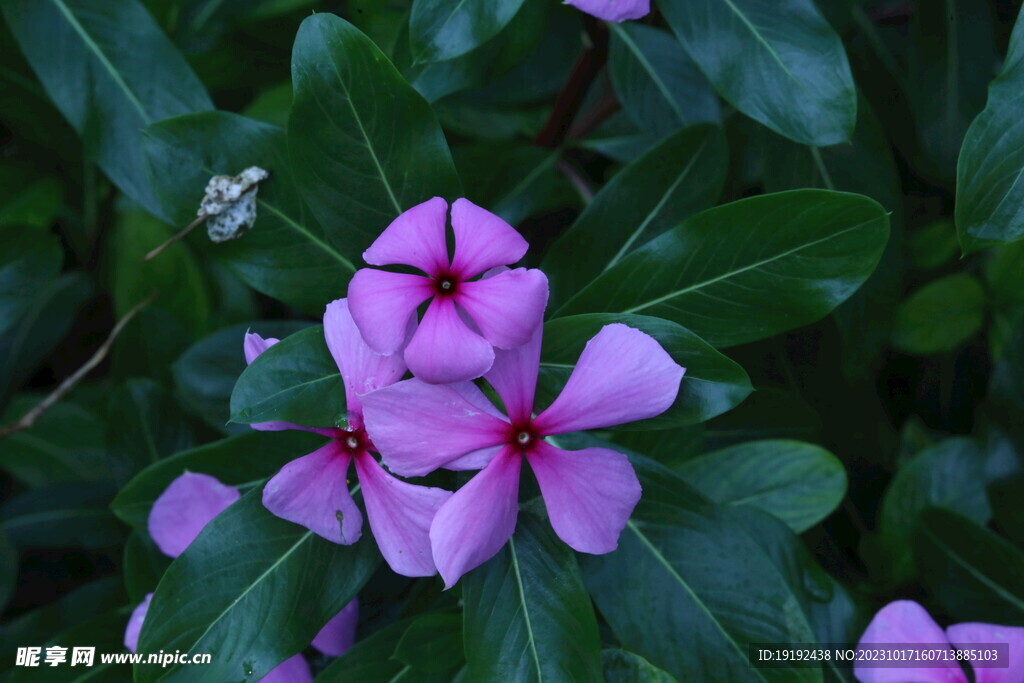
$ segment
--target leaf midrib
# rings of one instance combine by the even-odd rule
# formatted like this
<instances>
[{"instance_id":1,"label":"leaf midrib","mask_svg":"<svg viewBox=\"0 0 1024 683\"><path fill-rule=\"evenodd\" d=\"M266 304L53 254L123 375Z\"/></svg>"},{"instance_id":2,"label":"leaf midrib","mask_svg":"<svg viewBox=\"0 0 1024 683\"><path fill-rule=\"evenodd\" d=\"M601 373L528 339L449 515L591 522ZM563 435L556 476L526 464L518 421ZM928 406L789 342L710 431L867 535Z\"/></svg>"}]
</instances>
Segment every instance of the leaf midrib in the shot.
<instances>
[{"instance_id":1,"label":"leaf midrib","mask_svg":"<svg viewBox=\"0 0 1024 683\"><path fill-rule=\"evenodd\" d=\"M322 382L329 382L341 379L340 371L332 374L318 377L314 379L290 386L267 396L251 407L239 410L237 414L247 419L260 417L259 410L264 406L274 402L277 398L290 393L301 394L309 391L312 385Z\"/></svg>"},{"instance_id":2,"label":"leaf midrib","mask_svg":"<svg viewBox=\"0 0 1024 683\"><path fill-rule=\"evenodd\" d=\"M625 29L615 22L607 22L608 27L618 36L632 53L642 67L649 75L659 91L675 113L680 124L685 123L685 116L678 104L673 98L669 89L646 56Z\"/></svg>"},{"instance_id":3,"label":"leaf midrib","mask_svg":"<svg viewBox=\"0 0 1024 683\"><path fill-rule=\"evenodd\" d=\"M984 574L980 572L963 558L950 546L932 532L925 524L922 530L930 539L934 543L959 565L966 569L969 574L1019 610L1024 614L1024 601L1008 591Z\"/></svg>"},{"instance_id":4,"label":"leaf midrib","mask_svg":"<svg viewBox=\"0 0 1024 683\"><path fill-rule=\"evenodd\" d=\"M514 539L509 537L509 549L516 581L520 602L523 612L528 635L528 641L533 657L534 664L537 672L538 681L543 681L542 669L540 663L540 659L536 648L536 644L522 581Z\"/></svg>"}]
</instances>

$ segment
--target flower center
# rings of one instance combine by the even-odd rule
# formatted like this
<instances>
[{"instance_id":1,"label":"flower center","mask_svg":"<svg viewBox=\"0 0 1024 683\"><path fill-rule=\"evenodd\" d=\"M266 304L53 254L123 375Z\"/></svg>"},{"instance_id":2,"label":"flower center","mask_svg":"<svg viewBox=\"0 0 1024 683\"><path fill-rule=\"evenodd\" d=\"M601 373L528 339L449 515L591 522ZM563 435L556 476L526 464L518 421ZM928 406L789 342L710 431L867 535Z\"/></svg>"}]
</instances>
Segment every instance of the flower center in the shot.
<instances>
[{"instance_id":1,"label":"flower center","mask_svg":"<svg viewBox=\"0 0 1024 683\"><path fill-rule=\"evenodd\" d=\"M458 279L453 275L449 273L439 275L435 280L435 290L438 295L447 296L455 294L458 287Z\"/></svg>"},{"instance_id":2,"label":"flower center","mask_svg":"<svg viewBox=\"0 0 1024 683\"><path fill-rule=\"evenodd\" d=\"M532 439L530 432L522 431L517 435L516 440L521 446L525 446L529 444Z\"/></svg>"},{"instance_id":3,"label":"flower center","mask_svg":"<svg viewBox=\"0 0 1024 683\"><path fill-rule=\"evenodd\" d=\"M360 429L348 430L341 431L336 437L337 442L341 445L344 450L353 455L370 449L369 441L364 430Z\"/></svg>"},{"instance_id":4,"label":"flower center","mask_svg":"<svg viewBox=\"0 0 1024 683\"><path fill-rule=\"evenodd\" d=\"M511 425L507 434L507 443L523 451L530 450L540 437L532 427L531 423L528 422L524 423Z\"/></svg>"}]
</instances>

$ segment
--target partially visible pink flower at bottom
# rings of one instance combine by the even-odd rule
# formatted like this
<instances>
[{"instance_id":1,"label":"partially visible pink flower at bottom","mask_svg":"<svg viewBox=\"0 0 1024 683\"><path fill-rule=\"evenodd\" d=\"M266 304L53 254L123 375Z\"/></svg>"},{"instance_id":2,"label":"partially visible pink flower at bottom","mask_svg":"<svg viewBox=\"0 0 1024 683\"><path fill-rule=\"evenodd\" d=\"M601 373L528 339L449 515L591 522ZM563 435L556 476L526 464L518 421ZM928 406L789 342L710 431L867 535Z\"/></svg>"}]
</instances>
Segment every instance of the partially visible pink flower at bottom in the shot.
<instances>
[{"instance_id":1,"label":"partially visible pink flower at bottom","mask_svg":"<svg viewBox=\"0 0 1024 683\"><path fill-rule=\"evenodd\" d=\"M1009 643L1009 668L995 668L972 664L976 683L1021 683L1024 679L1024 628L981 623L964 623L952 625L944 631L919 603L908 600L890 602L874 616L858 643L858 651L868 649L874 644L896 644L947 645L949 656L953 656L953 647L962 648L974 645ZM854 676L862 683L969 683L960 666L953 658L930 667L908 668L872 667L869 662L858 660L854 662Z\"/></svg>"},{"instance_id":2,"label":"partially visible pink flower at bottom","mask_svg":"<svg viewBox=\"0 0 1024 683\"><path fill-rule=\"evenodd\" d=\"M650 13L650 0L566 0L565 4L571 5L584 12L603 20L615 22L642 18Z\"/></svg>"}]
</instances>

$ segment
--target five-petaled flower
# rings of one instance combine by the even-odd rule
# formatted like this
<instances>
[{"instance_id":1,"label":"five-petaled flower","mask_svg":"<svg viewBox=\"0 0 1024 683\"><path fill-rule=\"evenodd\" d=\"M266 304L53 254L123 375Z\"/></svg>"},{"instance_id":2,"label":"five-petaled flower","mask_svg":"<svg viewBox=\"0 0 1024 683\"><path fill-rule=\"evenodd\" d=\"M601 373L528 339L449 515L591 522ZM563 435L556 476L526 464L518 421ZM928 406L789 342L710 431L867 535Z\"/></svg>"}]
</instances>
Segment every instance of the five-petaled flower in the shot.
<instances>
[{"instance_id":1,"label":"five-petaled flower","mask_svg":"<svg viewBox=\"0 0 1024 683\"><path fill-rule=\"evenodd\" d=\"M442 466L454 469L483 469L441 506L429 529L434 562L448 587L454 585L462 575L492 557L511 536L516 526L521 463L524 457L536 475L553 529L573 549L595 555L616 549L619 536L642 492L628 457L608 448L588 448L578 451L562 450L544 439L549 436L616 425L653 417L669 408L676 398L684 371L652 337L625 324L606 325L586 346L559 397L545 410L533 418L534 395L538 376L542 327L538 327L528 343L512 351L497 350L494 364L485 377L503 401L508 417L503 416L472 382L449 386L430 385L417 379L407 380L362 396L366 425L387 466L398 475L420 476Z\"/></svg>"},{"instance_id":2,"label":"five-petaled flower","mask_svg":"<svg viewBox=\"0 0 1024 683\"><path fill-rule=\"evenodd\" d=\"M148 518L148 532L159 549L169 557L175 558L182 554L208 524L241 496L236 488L224 484L213 476L186 471L174 480L154 502ZM313 646L325 655L341 656L353 645L358 616L358 599L353 599L323 627L312 642ZM300 653L283 662L261 679L262 683L305 683L313 680L309 666ZM149 609L153 594L149 592L131 614L125 631L124 644L130 652L136 653L141 630Z\"/></svg>"},{"instance_id":3,"label":"five-petaled flower","mask_svg":"<svg viewBox=\"0 0 1024 683\"><path fill-rule=\"evenodd\" d=\"M514 349L526 343L542 318L548 296L547 278L540 270L521 268L497 272L493 270L520 261L529 246L522 236L503 220L463 198L452 204L451 216L454 239L454 256L450 261L446 242L447 202L438 196L400 214L363 254L364 261L374 266L407 265L423 271L429 277L367 268L359 270L350 281L348 295L350 311L367 344L377 352L390 355L404 351L404 359L412 373L423 382L445 384L478 378L488 371L494 360L494 349ZM414 329L417 307L432 298L418 326ZM472 279L490 270L482 279Z\"/></svg>"},{"instance_id":4,"label":"five-petaled flower","mask_svg":"<svg viewBox=\"0 0 1024 683\"><path fill-rule=\"evenodd\" d=\"M650 13L650 0L566 0L566 4L574 6L578 9L603 20L615 22L641 18Z\"/></svg>"},{"instance_id":5,"label":"five-petaled flower","mask_svg":"<svg viewBox=\"0 0 1024 683\"><path fill-rule=\"evenodd\" d=\"M436 573L430 552L429 527L436 510L452 494L447 490L410 484L388 474L369 452L375 449L364 428L360 395L401 379L407 368L399 355L387 356L376 353L366 345L354 323L345 298L328 304L323 320L326 343L340 371L344 383L348 422L347 428L311 429L332 439L323 447L286 465L266 484L263 494L263 505L274 515L301 525L328 540L345 545L355 543L361 536L362 516L352 497L347 479L350 464L354 463L374 537L385 559L394 571L405 576L428 576ZM245 354L248 363L277 341L249 333L245 339ZM258 429L307 429L286 423L261 423L252 426Z\"/></svg>"},{"instance_id":6,"label":"five-petaled flower","mask_svg":"<svg viewBox=\"0 0 1024 683\"><path fill-rule=\"evenodd\" d=\"M961 623L950 626L944 631L920 604L909 600L900 600L889 603L876 614L860 639L858 651L871 649L874 644L898 644L907 650L916 645L926 646L930 652L935 648L943 648L949 651L929 662L927 666L892 668L893 662L860 657L854 662L854 676L862 683L968 683L966 678L951 648L965 649L975 646L988 649L994 644L1008 643L1008 650L1005 661L971 661L975 683L1018 683L1024 680L1024 659L1019 654L1024 651L1024 628L983 623ZM994 668L992 664L1009 664Z\"/></svg>"}]
</instances>

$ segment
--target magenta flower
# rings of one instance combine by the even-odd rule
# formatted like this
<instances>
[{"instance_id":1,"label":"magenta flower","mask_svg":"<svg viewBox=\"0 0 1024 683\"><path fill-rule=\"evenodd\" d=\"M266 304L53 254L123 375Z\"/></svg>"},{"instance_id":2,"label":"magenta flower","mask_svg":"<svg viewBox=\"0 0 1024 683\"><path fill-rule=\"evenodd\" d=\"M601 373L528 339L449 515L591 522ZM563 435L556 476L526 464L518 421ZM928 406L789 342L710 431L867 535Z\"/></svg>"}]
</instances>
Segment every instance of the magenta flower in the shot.
<instances>
[{"instance_id":1,"label":"magenta flower","mask_svg":"<svg viewBox=\"0 0 1024 683\"><path fill-rule=\"evenodd\" d=\"M565 0L565 4L569 4L585 12L603 20L617 22L641 18L650 13L650 0Z\"/></svg>"},{"instance_id":2,"label":"magenta flower","mask_svg":"<svg viewBox=\"0 0 1024 683\"><path fill-rule=\"evenodd\" d=\"M174 480L155 501L151 509L147 526L153 541L164 554L176 559L192 543L205 526L240 497L239 491L206 474L185 472ZM311 644L328 656L340 656L352 646L358 618L358 599L353 599L322 628ZM261 680L266 682L295 683L313 680L308 665L301 655L296 655L282 663ZM132 612L125 631L124 644L129 651L136 652L140 633L147 614L153 594L149 593Z\"/></svg>"},{"instance_id":3,"label":"magenta flower","mask_svg":"<svg viewBox=\"0 0 1024 683\"><path fill-rule=\"evenodd\" d=\"M522 268L495 273L473 281L474 276L519 261L527 251L528 243L506 222L465 199L455 200L451 212L455 246L453 259L449 260L446 242L447 202L437 196L400 214L362 255L371 266L400 265L416 267L429 277L362 268L352 279L348 289L351 314L368 345L381 354L392 355L404 350L405 361L415 376L425 382L440 384L469 380L482 376L494 362L494 348L513 349L525 344L542 319L548 296L547 277L539 270ZM418 327L414 327L417 306L432 298Z\"/></svg>"},{"instance_id":4,"label":"magenta flower","mask_svg":"<svg viewBox=\"0 0 1024 683\"><path fill-rule=\"evenodd\" d=\"M616 549L619 536L640 496L642 490L626 455L602 447L568 452L545 441L545 437L587 429L601 428L656 416L672 406L684 371L651 336L623 324L606 325L587 345L562 392L546 410L532 418L542 327L538 327L529 343L513 351L497 351L494 365L485 377L504 402L508 418L497 411L473 383L449 386L430 385L413 378L363 396L367 428L389 468L402 475L421 475L443 466L455 469L483 469L439 508L430 528L433 558L448 588L465 573L493 556L513 533L517 519L519 478L522 460L527 459L538 481L552 525L559 537L577 551L601 555Z\"/></svg>"},{"instance_id":5,"label":"magenta flower","mask_svg":"<svg viewBox=\"0 0 1024 683\"><path fill-rule=\"evenodd\" d=\"M972 662L975 683L1019 683L1024 680L1024 628L980 623L963 623L950 626L944 632L921 605L913 601L901 600L889 603L876 614L860 639L858 650L869 648L873 644L918 644L934 646L944 644L962 648L977 644L1009 643L1009 668L985 667L986 662ZM862 683L905 683L910 680L919 683L969 683L958 663L950 659L944 666L932 668L874 668L871 661L854 661L854 676Z\"/></svg>"},{"instance_id":6,"label":"magenta flower","mask_svg":"<svg viewBox=\"0 0 1024 683\"><path fill-rule=\"evenodd\" d=\"M301 525L332 542L348 545L356 542L361 536L362 516L349 491L348 472L350 464L354 463L374 537L385 559L394 571L405 576L430 576L436 572L430 553L429 528L436 509L453 494L442 489L415 485L400 480L387 473L370 453L375 448L364 430L360 395L368 391L391 384L401 378L407 369L401 357L378 354L366 345L354 323L345 298L328 304L323 321L326 343L343 377L348 411L348 426L344 429L336 428L311 430L332 438L323 447L286 465L266 485L263 492L263 505L276 516ZM248 333L245 340L246 356L250 360L277 341ZM300 428L282 423L264 423L253 427L265 429Z\"/></svg>"}]
</instances>

